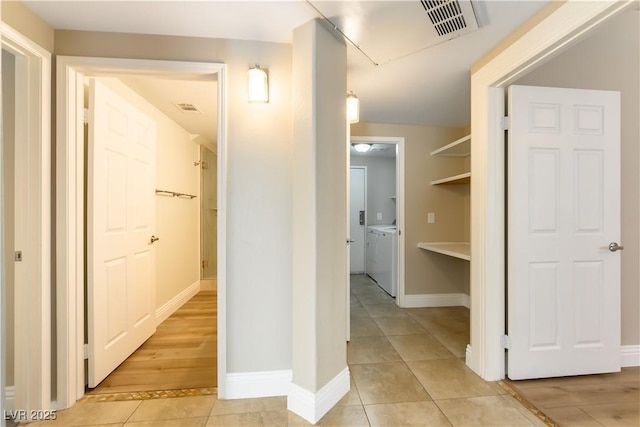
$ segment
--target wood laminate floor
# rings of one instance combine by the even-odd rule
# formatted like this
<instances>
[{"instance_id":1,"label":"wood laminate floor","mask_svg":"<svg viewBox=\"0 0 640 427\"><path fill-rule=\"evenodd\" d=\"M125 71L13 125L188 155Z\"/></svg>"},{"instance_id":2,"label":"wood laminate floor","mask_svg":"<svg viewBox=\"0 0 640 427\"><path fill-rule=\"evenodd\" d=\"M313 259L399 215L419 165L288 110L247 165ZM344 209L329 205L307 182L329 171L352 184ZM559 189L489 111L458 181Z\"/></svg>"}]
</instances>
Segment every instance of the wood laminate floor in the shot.
<instances>
[{"instance_id":1,"label":"wood laminate floor","mask_svg":"<svg viewBox=\"0 0 640 427\"><path fill-rule=\"evenodd\" d=\"M560 426L640 426L640 367L628 367L617 373L533 380L505 381L509 387L513 388L521 396Z\"/></svg>"},{"instance_id":2,"label":"wood laminate floor","mask_svg":"<svg viewBox=\"0 0 640 427\"><path fill-rule=\"evenodd\" d=\"M113 372L94 389L88 391L88 394L97 394L213 387L217 387L217 309L216 302L217 292L213 290L201 291L157 327L156 333L150 338Z\"/></svg>"}]
</instances>

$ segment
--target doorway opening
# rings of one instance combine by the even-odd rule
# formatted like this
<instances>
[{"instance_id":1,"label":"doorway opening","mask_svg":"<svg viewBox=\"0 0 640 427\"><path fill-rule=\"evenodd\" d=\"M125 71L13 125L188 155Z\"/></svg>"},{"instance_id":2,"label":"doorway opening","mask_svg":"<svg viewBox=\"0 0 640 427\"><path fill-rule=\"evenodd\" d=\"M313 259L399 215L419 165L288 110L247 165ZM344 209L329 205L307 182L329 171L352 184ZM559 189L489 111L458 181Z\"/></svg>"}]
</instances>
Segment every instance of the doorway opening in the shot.
<instances>
[{"instance_id":1,"label":"doorway opening","mask_svg":"<svg viewBox=\"0 0 640 427\"><path fill-rule=\"evenodd\" d=\"M348 215L349 221L350 244L348 265L350 265L350 274L368 274L389 295L400 305L404 302L404 238L403 234L404 220L404 137L366 137L352 136L350 140L349 169L350 175L348 187L349 209ZM357 144L366 144L369 148L368 153L360 153L353 147ZM347 314L347 337L350 337L350 313ZM378 269L377 265L385 265L385 269ZM381 263L376 263L379 252Z\"/></svg>"},{"instance_id":2,"label":"doorway opening","mask_svg":"<svg viewBox=\"0 0 640 427\"><path fill-rule=\"evenodd\" d=\"M225 66L221 64L71 57L58 57L59 140L69 142L59 147L58 170L74 171L59 182L61 188L58 192L58 230L61 243L58 257L66 258L73 268L58 268L58 401L61 408L69 407L85 393L84 380L84 362L81 351L84 341L84 321L85 307L82 302L84 292L76 286L78 274L84 275L84 252L74 245L67 245L71 241L84 241L85 235L81 221L68 221L71 215L75 215L84 203L83 197L76 196L85 189L81 180L84 162L84 136L81 132L82 106L85 78L119 78L123 85L134 86L164 80L165 89L168 82L189 84L216 83L218 88L211 98L216 107L214 114L208 117L210 126L214 121L213 140L207 144L218 153L217 177L218 229L224 231L224 180L218 178L224 175L225 132L224 109L216 106L224 106ZM155 244L182 238L181 231L196 235L188 244L189 258L193 268L193 282L185 288L165 293L165 298L154 314L160 322L168 317L200 289L200 173L200 148L203 132L185 128L181 130L188 135L193 148L190 154L175 152L158 152L159 164L163 161L162 156L172 157L183 169L190 169L186 177L169 168L158 170L154 196L157 204L169 205L165 219L159 214L159 224L164 220L175 222L165 224L164 234L151 236ZM217 303L218 319L200 319L212 325L217 333L217 347L206 344L213 353L209 363L203 369L215 372L225 372L225 338L219 323L224 324L224 269L218 269L218 288L223 290L212 297ZM181 265L180 254L174 254L172 259L164 261L169 270L158 279L171 281L170 273ZM170 226L180 223L184 208L194 212L188 216L194 221L184 221L183 228ZM218 251L218 265L224 265L224 251ZM178 106L170 104L168 110L175 109L177 114L183 114ZM224 233L219 233L218 245L224 245ZM218 374L218 383L224 383L224 374ZM178 241L174 249L180 250L181 245ZM138 87L138 93L146 91Z\"/></svg>"},{"instance_id":3,"label":"doorway opening","mask_svg":"<svg viewBox=\"0 0 640 427\"><path fill-rule=\"evenodd\" d=\"M214 287L200 280L199 252L202 246L201 205L209 202L216 203L215 179L201 178L201 171L216 158L201 159L201 153L205 146L216 147L216 101L217 81L190 81L139 76L116 78L99 77L85 78L86 138L86 183L87 265L85 323L87 350L87 394L100 394L185 389L213 389L216 384L216 332L216 296ZM147 149L140 149L139 128L152 125L155 130ZM130 138L137 148L128 153L118 142L126 129L138 129ZM140 247L114 246L121 236L140 243ZM126 306L139 307L132 319L121 312L122 298ZM121 333L119 328L111 335L107 323L126 325ZM126 217L118 212L126 206L127 223L122 229L117 219ZM119 267L134 271L135 279L128 275L118 276ZM128 116L128 126L118 127L116 118ZM130 166L121 173L112 173L127 162ZM111 298L117 298L119 303L110 308ZM141 122L131 110L148 119ZM120 189L114 195L110 192L111 187ZM108 254L100 248L109 246Z\"/></svg>"}]
</instances>

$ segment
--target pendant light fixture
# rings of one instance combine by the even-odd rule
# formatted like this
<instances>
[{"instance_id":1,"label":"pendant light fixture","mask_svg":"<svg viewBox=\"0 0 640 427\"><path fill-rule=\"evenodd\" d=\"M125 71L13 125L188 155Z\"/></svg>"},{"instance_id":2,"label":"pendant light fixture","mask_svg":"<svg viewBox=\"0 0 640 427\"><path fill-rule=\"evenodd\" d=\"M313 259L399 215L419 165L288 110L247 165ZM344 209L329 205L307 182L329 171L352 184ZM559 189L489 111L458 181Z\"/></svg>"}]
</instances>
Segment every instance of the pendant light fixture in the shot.
<instances>
[{"instance_id":1,"label":"pendant light fixture","mask_svg":"<svg viewBox=\"0 0 640 427\"><path fill-rule=\"evenodd\" d=\"M347 119L348 123L359 123L359 111L360 107L359 104L359 100L352 90L347 93Z\"/></svg>"}]
</instances>

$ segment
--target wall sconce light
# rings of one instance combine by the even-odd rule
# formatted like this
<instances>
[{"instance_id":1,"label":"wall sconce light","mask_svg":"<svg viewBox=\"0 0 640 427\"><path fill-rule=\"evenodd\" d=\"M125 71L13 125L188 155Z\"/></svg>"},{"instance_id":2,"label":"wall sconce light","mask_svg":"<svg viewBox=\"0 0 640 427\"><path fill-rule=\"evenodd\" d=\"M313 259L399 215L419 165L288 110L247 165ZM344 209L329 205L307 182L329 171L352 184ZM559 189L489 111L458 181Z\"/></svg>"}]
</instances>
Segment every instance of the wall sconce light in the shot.
<instances>
[{"instance_id":1,"label":"wall sconce light","mask_svg":"<svg viewBox=\"0 0 640 427\"><path fill-rule=\"evenodd\" d=\"M347 121L350 123L355 123L359 122L359 100L355 94L351 90L347 94Z\"/></svg>"},{"instance_id":2,"label":"wall sconce light","mask_svg":"<svg viewBox=\"0 0 640 427\"><path fill-rule=\"evenodd\" d=\"M255 67L248 70L248 98L249 102L260 103L266 103L269 101L268 86L268 78L265 70L256 65Z\"/></svg>"},{"instance_id":3,"label":"wall sconce light","mask_svg":"<svg viewBox=\"0 0 640 427\"><path fill-rule=\"evenodd\" d=\"M358 144L353 144L355 150L361 153L364 153L370 150L371 148L371 144L363 143L356 143Z\"/></svg>"}]
</instances>

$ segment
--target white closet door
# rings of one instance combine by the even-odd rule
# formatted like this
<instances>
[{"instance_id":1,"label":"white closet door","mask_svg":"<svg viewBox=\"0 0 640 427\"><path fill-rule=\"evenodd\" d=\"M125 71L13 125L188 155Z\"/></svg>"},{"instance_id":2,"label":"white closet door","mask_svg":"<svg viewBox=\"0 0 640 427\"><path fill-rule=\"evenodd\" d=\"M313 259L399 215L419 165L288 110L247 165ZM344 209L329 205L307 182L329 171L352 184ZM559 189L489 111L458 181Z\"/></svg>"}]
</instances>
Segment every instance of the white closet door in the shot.
<instances>
[{"instance_id":1,"label":"white closet door","mask_svg":"<svg viewBox=\"0 0 640 427\"><path fill-rule=\"evenodd\" d=\"M88 296L88 325L89 387L96 386L155 332L155 252L151 237L155 230L155 156L156 134L155 122L98 81L92 79L90 88L88 168Z\"/></svg>"},{"instance_id":2,"label":"white closet door","mask_svg":"<svg viewBox=\"0 0 640 427\"><path fill-rule=\"evenodd\" d=\"M611 242L620 243L620 110L619 93L600 91L518 86L509 87L508 175L508 333L510 340L508 351L508 376L512 379L537 378L620 371L620 252L608 249Z\"/></svg>"}]
</instances>

